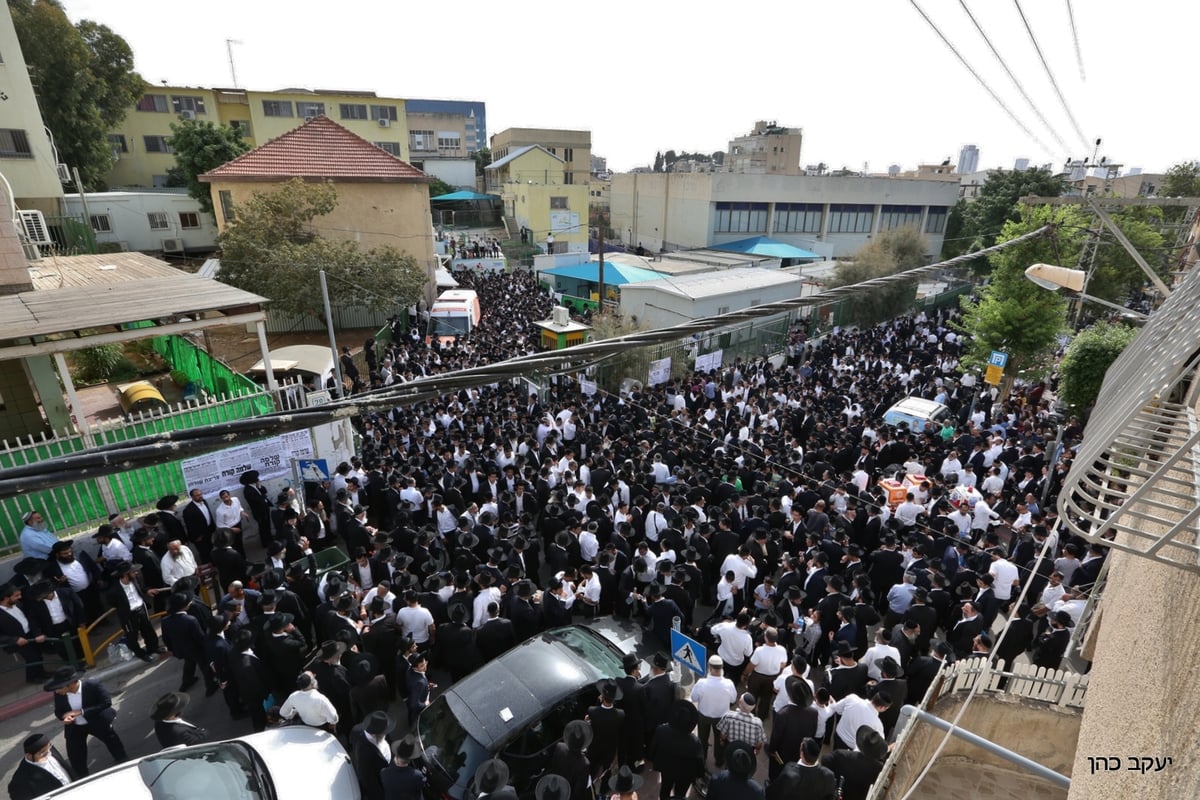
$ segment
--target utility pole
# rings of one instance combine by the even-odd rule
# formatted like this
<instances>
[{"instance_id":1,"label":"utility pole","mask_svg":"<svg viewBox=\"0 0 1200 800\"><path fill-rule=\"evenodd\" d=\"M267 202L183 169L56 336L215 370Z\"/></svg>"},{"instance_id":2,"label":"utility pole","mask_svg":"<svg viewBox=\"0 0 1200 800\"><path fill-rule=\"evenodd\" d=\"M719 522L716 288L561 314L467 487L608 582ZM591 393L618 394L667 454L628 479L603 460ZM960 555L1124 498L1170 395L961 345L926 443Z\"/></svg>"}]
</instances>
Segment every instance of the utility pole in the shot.
<instances>
[{"instance_id":1,"label":"utility pole","mask_svg":"<svg viewBox=\"0 0 1200 800\"><path fill-rule=\"evenodd\" d=\"M225 41L226 43L228 59L231 72L231 77L234 89L239 88L232 48L234 44L242 44L241 40L236 40L228 38Z\"/></svg>"},{"instance_id":2,"label":"utility pole","mask_svg":"<svg viewBox=\"0 0 1200 800\"><path fill-rule=\"evenodd\" d=\"M337 382L338 399L344 397L346 393L343 376L340 364L340 355L337 347L327 285L326 273L323 268L319 273L322 293L324 311L327 325L327 331L333 359L334 370Z\"/></svg>"},{"instance_id":3,"label":"utility pole","mask_svg":"<svg viewBox=\"0 0 1200 800\"><path fill-rule=\"evenodd\" d=\"M598 280L599 286L599 303L598 314L602 314L604 310L605 291L604 270L604 231L602 222L597 229L597 234L599 254Z\"/></svg>"}]
</instances>

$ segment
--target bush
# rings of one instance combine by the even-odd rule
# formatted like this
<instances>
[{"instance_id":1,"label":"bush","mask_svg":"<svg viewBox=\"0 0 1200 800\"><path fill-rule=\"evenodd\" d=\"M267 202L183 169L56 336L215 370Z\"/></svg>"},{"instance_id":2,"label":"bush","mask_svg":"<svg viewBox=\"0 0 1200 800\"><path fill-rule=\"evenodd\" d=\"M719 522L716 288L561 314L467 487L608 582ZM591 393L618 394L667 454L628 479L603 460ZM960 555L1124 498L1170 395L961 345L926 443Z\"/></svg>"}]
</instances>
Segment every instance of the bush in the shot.
<instances>
[{"instance_id":1,"label":"bush","mask_svg":"<svg viewBox=\"0 0 1200 800\"><path fill-rule=\"evenodd\" d=\"M136 364L130 359L122 355L117 361L111 370L109 375L109 379L115 381L128 381L138 376L138 369Z\"/></svg>"},{"instance_id":2,"label":"bush","mask_svg":"<svg viewBox=\"0 0 1200 800\"><path fill-rule=\"evenodd\" d=\"M1094 405L1107 370L1138 332L1127 326L1100 322L1079 333L1069 345L1060 367L1061 384L1059 399L1078 413L1084 413Z\"/></svg>"},{"instance_id":3,"label":"bush","mask_svg":"<svg viewBox=\"0 0 1200 800\"><path fill-rule=\"evenodd\" d=\"M103 382L109 380L119 363L124 359L122 346L115 344L108 344L86 348L76 351L72 357L78 371L78 377L82 382L89 383Z\"/></svg>"}]
</instances>

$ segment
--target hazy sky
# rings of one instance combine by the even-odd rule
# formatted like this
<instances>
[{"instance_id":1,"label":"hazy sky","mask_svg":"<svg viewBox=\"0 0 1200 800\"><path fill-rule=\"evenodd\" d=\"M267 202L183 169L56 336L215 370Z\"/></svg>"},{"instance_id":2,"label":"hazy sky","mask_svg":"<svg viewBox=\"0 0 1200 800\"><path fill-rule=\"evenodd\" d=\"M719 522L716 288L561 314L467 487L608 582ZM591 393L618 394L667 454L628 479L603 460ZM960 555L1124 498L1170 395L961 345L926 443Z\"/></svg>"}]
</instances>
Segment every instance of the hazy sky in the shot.
<instances>
[{"instance_id":1,"label":"hazy sky","mask_svg":"<svg viewBox=\"0 0 1200 800\"><path fill-rule=\"evenodd\" d=\"M1068 0L1021 0L1021 4L1081 131L1077 135L1036 54L1013 1L964 0L1064 144L1060 144L1021 97L956 0L918 0L921 7L1034 135L1023 132L952 55L908 0L764 0L752 4L613 0L598 4L528 0L508 5L468 1L456 4L347 0L334 3L213 0L200 4L166 0L62 0L72 20L91 18L110 26L133 46L137 69L152 83L229 87L231 78L225 40L232 39L239 85L262 90L294 87L371 90L390 96L481 100L487 103L489 135L511 126L590 129L594 151L616 172L652 162L655 150L719 151L760 118L804 129L802 162L876 171L957 157L963 143L981 147L980 167L1010 167L1017 156L1041 163L1091 155L1095 138L1103 137L1101 156L1149 172L1200 156L1190 89L1195 73L1194 37L1200 29L1200 4L1192 0L1073 0L1086 79L1081 79L1068 17Z\"/></svg>"}]
</instances>

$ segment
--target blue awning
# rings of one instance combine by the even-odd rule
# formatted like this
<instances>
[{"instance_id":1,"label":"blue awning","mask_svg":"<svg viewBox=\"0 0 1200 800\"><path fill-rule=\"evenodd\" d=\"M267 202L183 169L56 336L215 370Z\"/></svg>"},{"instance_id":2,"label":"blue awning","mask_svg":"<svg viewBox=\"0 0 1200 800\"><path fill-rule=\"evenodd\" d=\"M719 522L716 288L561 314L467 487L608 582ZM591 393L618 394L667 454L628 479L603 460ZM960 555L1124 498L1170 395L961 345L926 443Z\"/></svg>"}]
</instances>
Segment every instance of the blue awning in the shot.
<instances>
[{"instance_id":1,"label":"blue awning","mask_svg":"<svg viewBox=\"0 0 1200 800\"><path fill-rule=\"evenodd\" d=\"M726 252L732 252L776 258L787 259L805 259L822 260L822 255L764 236L759 236L727 243L712 245L710 249Z\"/></svg>"},{"instance_id":2,"label":"blue awning","mask_svg":"<svg viewBox=\"0 0 1200 800\"><path fill-rule=\"evenodd\" d=\"M606 285L622 285L630 283L638 283L668 277L666 274L652 270L605 261L604 281ZM541 270L542 274L595 283L599 283L599 261L592 261L587 263Z\"/></svg>"},{"instance_id":3,"label":"blue awning","mask_svg":"<svg viewBox=\"0 0 1200 800\"><path fill-rule=\"evenodd\" d=\"M471 201L494 200L499 201L501 198L495 195L483 194L466 190L462 190L430 198L432 202L445 201Z\"/></svg>"}]
</instances>

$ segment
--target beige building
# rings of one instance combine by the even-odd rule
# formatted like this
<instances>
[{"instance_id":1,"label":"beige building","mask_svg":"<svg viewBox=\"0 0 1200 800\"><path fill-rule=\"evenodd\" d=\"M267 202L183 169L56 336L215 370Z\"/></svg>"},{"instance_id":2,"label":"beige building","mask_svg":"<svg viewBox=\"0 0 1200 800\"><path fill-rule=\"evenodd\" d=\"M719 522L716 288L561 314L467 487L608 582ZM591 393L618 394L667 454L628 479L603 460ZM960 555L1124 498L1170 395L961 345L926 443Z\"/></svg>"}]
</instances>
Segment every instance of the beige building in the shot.
<instances>
[{"instance_id":1,"label":"beige building","mask_svg":"<svg viewBox=\"0 0 1200 800\"><path fill-rule=\"evenodd\" d=\"M591 167L591 131L580 131L549 129L510 128L491 136L490 150L493 160L500 160L521 148L538 145L562 160L563 178L562 182L566 184L585 184L589 182Z\"/></svg>"},{"instance_id":2,"label":"beige building","mask_svg":"<svg viewBox=\"0 0 1200 800\"><path fill-rule=\"evenodd\" d=\"M62 214L63 187L58 170L58 158L45 128L7 4L0 11L0 93L4 96L0 106L0 172L6 181L0 181L0 206L10 206L14 202L19 209L40 211L48 217Z\"/></svg>"},{"instance_id":3,"label":"beige building","mask_svg":"<svg viewBox=\"0 0 1200 800\"><path fill-rule=\"evenodd\" d=\"M218 225L221 232L234 219L237 207L257 192L269 191L292 178L333 183L339 196L334 211L313 221L315 231L326 238L353 240L365 250L389 244L413 256L429 275L428 288L436 286L433 273L436 267L427 176L411 165L386 153L327 117L319 116L200 177L209 184Z\"/></svg>"},{"instance_id":4,"label":"beige building","mask_svg":"<svg viewBox=\"0 0 1200 800\"><path fill-rule=\"evenodd\" d=\"M549 252L583 252L587 249L589 209L589 190L593 184L567 184L564 159L539 145L529 145L514 149L485 168L485 184L488 194L500 194L511 235L523 228L531 232L533 243L542 245Z\"/></svg>"},{"instance_id":5,"label":"beige building","mask_svg":"<svg viewBox=\"0 0 1200 800\"><path fill-rule=\"evenodd\" d=\"M725 172L745 174L798 175L804 174L800 164L802 137L802 129L781 127L773 121L757 121L749 134L735 138L729 142L723 168Z\"/></svg>"}]
</instances>

